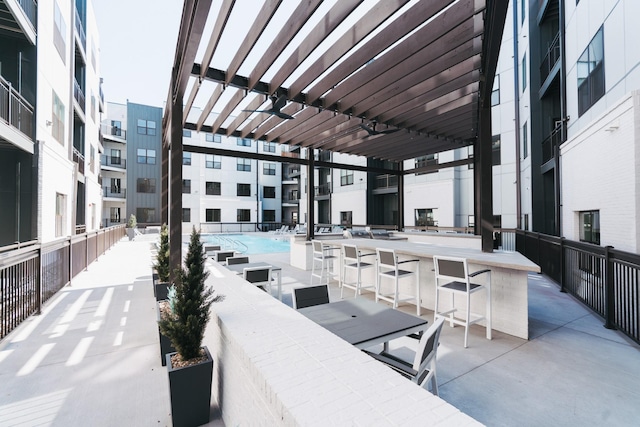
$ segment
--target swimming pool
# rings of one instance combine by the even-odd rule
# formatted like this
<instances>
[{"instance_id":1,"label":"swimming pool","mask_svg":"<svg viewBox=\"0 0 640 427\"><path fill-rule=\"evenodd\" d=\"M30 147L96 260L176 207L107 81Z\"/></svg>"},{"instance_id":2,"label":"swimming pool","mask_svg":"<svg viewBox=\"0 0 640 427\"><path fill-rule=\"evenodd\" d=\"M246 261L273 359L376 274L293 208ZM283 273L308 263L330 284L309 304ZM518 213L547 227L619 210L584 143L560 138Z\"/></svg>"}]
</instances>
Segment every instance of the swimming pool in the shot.
<instances>
[{"instance_id":1,"label":"swimming pool","mask_svg":"<svg viewBox=\"0 0 640 427\"><path fill-rule=\"evenodd\" d=\"M246 254L261 254L270 253L289 252L290 246L288 237L278 236L273 236L267 233L242 234L238 233L217 233L213 234L202 234L201 239L204 243L220 245L222 249L233 249ZM239 245L233 243L239 241Z\"/></svg>"}]
</instances>

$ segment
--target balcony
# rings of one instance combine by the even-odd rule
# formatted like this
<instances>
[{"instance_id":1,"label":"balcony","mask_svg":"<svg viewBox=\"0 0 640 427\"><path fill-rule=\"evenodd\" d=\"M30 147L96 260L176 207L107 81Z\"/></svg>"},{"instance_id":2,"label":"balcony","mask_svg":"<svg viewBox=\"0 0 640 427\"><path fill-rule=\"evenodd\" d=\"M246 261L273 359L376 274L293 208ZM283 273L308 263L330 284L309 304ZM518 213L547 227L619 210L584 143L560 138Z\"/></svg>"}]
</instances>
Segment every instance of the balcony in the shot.
<instances>
[{"instance_id":1,"label":"balcony","mask_svg":"<svg viewBox=\"0 0 640 427\"><path fill-rule=\"evenodd\" d=\"M126 135L127 131L119 127L115 127L110 125L102 124L100 128L104 136L110 139L112 139L108 137L115 137L113 139L119 142L124 142L126 139Z\"/></svg>"},{"instance_id":2,"label":"balcony","mask_svg":"<svg viewBox=\"0 0 640 427\"><path fill-rule=\"evenodd\" d=\"M79 13L77 9L75 9L75 21L76 35L77 35L83 49L86 53L86 35L83 22L82 21L80 17Z\"/></svg>"},{"instance_id":3,"label":"balcony","mask_svg":"<svg viewBox=\"0 0 640 427\"><path fill-rule=\"evenodd\" d=\"M543 165L554 158L556 146L562 145L562 133L563 123L557 123L555 128L548 137L543 140L542 145L542 163Z\"/></svg>"},{"instance_id":4,"label":"balcony","mask_svg":"<svg viewBox=\"0 0 640 427\"><path fill-rule=\"evenodd\" d=\"M85 112L85 96L83 90L78 82L74 78L74 98L77 102L80 108L83 113Z\"/></svg>"},{"instance_id":5,"label":"balcony","mask_svg":"<svg viewBox=\"0 0 640 427\"><path fill-rule=\"evenodd\" d=\"M73 153L73 161L78 164L78 172L84 175L85 169L85 159L83 154L81 154L74 146Z\"/></svg>"},{"instance_id":6,"label":"balcony","mask_svg":"<svg viewBox=\"0 0 640 427\"><path fill-rule=\"evenodd\" d=\"M0 77L0 117L8 124L19 131L32 141L35 137L33 124L34 114L34 109L19 92L12 87L11 83Z\"/></svg>"},{"instance_id":7,"label":"balcony","mask_svg":"<svg viewBox=\"0 0 640 427\"><path fill-rule=\"evenodd\" d=\"M551 73L558 62L560 58L560 34L558 33L555 37L547 51L545 56L542 61L540 68L540 81L544 84L546 80Z\"/></svg>"},{"instance_id":8,"label":"balcony","mask_svg":"<svg viewBox=\"0 0 640 427\"><path fill-rule=\"evenodd\" d=\"M107 166L125 170L126 168L126 159L122 159L121 157L118 157L106 155L102 155L101 158L101 165L103 166Z\"/></svg>"},{"instance_id":9,"label":"balcony","mask_svg":"<svg viewBox=\"0 0 640 427\"><path fill-rule=\"evenodd\" d=\"M386 189L393 188L397 187L398 183L398 178L396 175L384 174L385 175L380 175L376 177L374 184L374 189Z\"/></svg>"},{"instance_id":10,"label":"balcony","mask_svg":"<svg viewBox=\"0 0 640 427\"><path fill-rule=\"evenodd\" d=\"M108 187L103 187L103 197L107 198L126 199L126 189L118 188L120 187L116 187L106 186Z\"/></svg>"},{"instance_id":11,"label":"balcony","mask_svg":"<svg viewBox=\"0 0 640 427\"><path fill-rule=\"evenodd\" d=\"M332 192L332 187L331 183L326 183L315 187L315 193L314 193L316 197L325 196L329 196Z\"/></svg>"}]
</instances>

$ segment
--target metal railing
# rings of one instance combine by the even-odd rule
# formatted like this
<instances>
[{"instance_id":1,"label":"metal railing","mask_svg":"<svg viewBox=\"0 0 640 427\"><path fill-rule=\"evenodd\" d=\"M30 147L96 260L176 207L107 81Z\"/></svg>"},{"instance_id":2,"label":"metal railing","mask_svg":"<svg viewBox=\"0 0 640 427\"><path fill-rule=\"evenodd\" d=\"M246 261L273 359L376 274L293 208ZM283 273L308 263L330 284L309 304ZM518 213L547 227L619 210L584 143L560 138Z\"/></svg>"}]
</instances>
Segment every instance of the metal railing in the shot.
<instances>
[{"instance_id":1,"label":"metal railing","mask_svg":"<svg viewBox=\"0 0 640 427\"><path fill-rule=\"evenodd\" d=\"M102 155L101 158L101 165L106 166L110 166L118 168L126 169L126 159L122 159L121 157L118 157L106 155Z\"/></svg>"},{"instance_id":2,"label":"metal railing","mask_svg":"<svg viewBox=\"0 0 640 427\"><path fill-rule=\"evenodd\" d=\"M315 187L315 196L325 196L330 195L332 191L332 187L331 183L327 183Z\"/></svg>"},{"instance_id":3,"label":"metal railing","mask_svg":"<svg viewBox=\"0 0 640 427\"><path fill-rule=\"evenodd\" d=\"M105 186L104 188L103 186L103 197L126 199L126 189L120 188L114 188L109 186Z\"/></svg>"},{"instance_id":4,"label":"metal railing","mask_svg":"<svg viewBox=\"0 0 640 427\"><path fill-rule=\"evenodd\" d=\"M83 113L85 112L85 96L83 90L77 80L74 79L74 97L78 103Z\"/></svg>"},{"instance_id":5,"label":"metal railing","mask_svg":"<svg viewBox=\"0 0 640 427\"><path fill-rule=\"evenodd\" d=\"M26 16L32 24L34 28L36 27L37 13L37 0L18 0L18 4L19 3Z\"/></svg>"},{"instance_id":6,"label":"metal railing","mask_svg":"<svg viewBox=\"0 0 640 427\"><path fill-rule=\"evenodd\" d=\"M621 251L609 246L604 247L582 242L571 241L561 237L516 230L516 243L518 251L540 266L541 270L560 285L561 291L569 293L604 318L606 328L616 328L640 344L640 255Z\"/></svg>"},{"instance_id":7,"label":"metal railing","mask_svg":"<svg viewBox=\"0 0 640 427\"><path fill-rule=\"evenodd\" d=\"M100 127L103 134L106 135L114 136L126 140L126 129L122 129L122 128L104 124Z\"/></svg>"},{"instance_id":8,"label":"metal railing","mask_svg":"<svg viewBox=\"0 0 640 427\"><path fill-rule=\"evenodd\" d=\"M544 83L553 68L560 58L560 33L558 33L553 40L547 51L544 57L540 66L540 74L541 82Z\"/></svg>"},{"instance_id":9,"label":"metal railing","mask_svg":"<svg viewBox=\"0 0 640 427\"><path fill-rule=\"evenodd\" d=\"M542 164L543 164L553 159L555 155L555 147L562 144L562 130L563 124L558 123L549 136L542 141Z\"/></svg>"},{"instance_id":10,"label":"metal railing","mask_svg":"<svg viewBox=\"0 0 640 427\"><path fill-rule=\"evenodd\" d=\"M85 168L85 161L83 153L82 155L74 146L73 151L73 161L78 164L78 169L79 173L84 174Z\"/></svg>"},{"instance_id":11,"label":"metal railing","mask_svg":"<svg viewBox=\"0 0 640 427\"><path fill-rule=\"evenodd\" d=\"M75 27L81 43L82 48L86 51L86 35L84 27L84 25L81 19L78 11L76 7L75 12Z\"/></svg>"},{"instance_id":12,"label":"metal railing","mask_svg":"<svg viewBox=\"0 0 640 427\"><path fill-rule=\"evenodd\" d=\"M42 305L99 256L125 236L124 225L117 226L66 238L53 242L42 244L35 241L12 245L0 248L0 340L6 336L29 316L40 313Z\"/></svg>"},{"instance_id":13,"label":"metal railing","mask_svg":"<svg viewBox=\"0 0 640 427\"><path fill-rule=\"evenodd\" d=\"M33 141L35 136L33 123L34 115L34 109L19 92L14 89L10 83L0 76L0 117L9 124L20 131Z\"/></svg>"},{"instance_id":14,"label":"metal railing","mask_svg":"<svg viewBox=\"0 0 640 427\"><path fill-rule=\"evenodd\" d=\"M386 188L397 187L398 183L398 178L396 175L386 174L378 175L375 180L374 185L374 189L379 189Z\"/></svg>"}]
</instances>

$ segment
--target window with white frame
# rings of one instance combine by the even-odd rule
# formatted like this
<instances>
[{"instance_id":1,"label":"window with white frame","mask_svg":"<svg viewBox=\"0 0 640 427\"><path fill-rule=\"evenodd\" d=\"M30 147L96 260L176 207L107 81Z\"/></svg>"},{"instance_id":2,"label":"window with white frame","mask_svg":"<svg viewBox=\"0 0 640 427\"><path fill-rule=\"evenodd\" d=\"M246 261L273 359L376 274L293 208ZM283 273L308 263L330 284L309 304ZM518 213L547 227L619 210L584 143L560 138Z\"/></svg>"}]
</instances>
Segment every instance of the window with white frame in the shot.
<instances>
[{"instance_id":1,"label":"window with white frame","mask_svg":"<svg viewBox=\"0 0 640 427\"><path fill-rule=\"evenodd\" d=\"M217 134L208 133L207 132L205 136L206 142L211 142L220 143L221 141L221 136Z\"/></svg>"},{"instance_id":2,"label":"window with white frame","mask_svg":"<svg viewBox=\"0 0 640 427\"><path fill-rule=\"evenodd\" d=\"M55 91L52 91L53 102L52 109L52 136L60 143L64 145L65 123L65 105L57 95Z\"/></svg>"},{"instance_id":3,"label":"window with white frame","mask_svg":"<svg viewBox=\"0 0 640 427\"><path fill-rule=\"evenodd\" d=\"M264 163L263 164L263 175L276 175L276 164L274 163L270 163L266 162Z\"/></svg>"},{"instance_id":4,"label":"window with white frame","mask_svg":"<svg viewBox=\"0 0 640 427\"><path fill-rule=\"evenodd\" d=\"M192 155L192 153L188 152L183 152L183 165L191 165Z\"/></svg>"},{"instance_id":5,"label":"window with white frame","mask_svg":"<svg viewBox=\"0 0 640 427\"><path fill-rule=\"evenodd\" d=\"M350 170L346 170L342 169L341 171L340 169L340 180L341 186L353 185L354 183L354 172Z\"/></svg>"},{"instance_id":6,"label":"window with white frame","mask_svg":"<svg viewBox=\"0 0 640 427\"><path fill-rule=\"evenodd\" d=\"M205 157L205 164L206 168L217 169L221 169L221 157L216 155L206 154Z\"/></svg>"},{"instance_id":7,"label":"window with white frame","mask_svg":"<svg viewBox=\"0 0 640 427\"><path fill-rule=\"evenodd\" d=\"M263 150L264 152L268 152L275 153L276 151L276 144L272 142L267 142L266 140L263 144Z\"/></svg>"},{"instance_id":8,"label":"window with white frame","mask_svg":"<svg viewBox=\"0 0 640 427\"><path fill-rule=\"evenodd\" d=\"M251 170L251 161L250 159L246 159L238 158L237 161L237 171L243 171L250 172Z\"/></svg>"},{"instance_id":9,"label":"window with white frame","mask_svg":"<svg viewBox=\"0 0 640 427\"><path fill-rule=\"evenodd\" d=\"M156 164L156 154L155 150L149 149L139 149L141 148L137 149L137 163L142 164Z\"/></svg>"},{"instance_id":10,"label":"window with white frame","mask_svg":"<svg viewBox=\"0 0 640 427\"><path fill-rule=\"evenodd\" d=\"M251 143L252 141L251 139L243 138L237 138L237 146L240 146L251 147Z\"/></svg>"},{"instance_id":11,"label":"window with white frame","mask_svg":"<svg viewBox=\"0 0 640 427\"><path fill-rule=\"evenodd\" d=\"M143 135L148 135L152 136L156 135L156 122L151 120L138 119L137 122L137 133Z\"/></svg>"},{"instance_id":12,"label":"window with white frame","mask_svg":"<svg viewBox=\"0 0 640 427\"><path fill-rule=\"evenodd\" d=\"M55 223L55 237L61 237L65 235L66 221L67 212L66 199L66 195L58 193L56 193L56 200Z\"/></svg>"},{"instance_id":13,"label":"window with white frame","mask_svg":"<svg viewBox=\"0 0 640 427\"><path fill-rule=\"evenodd\" d=\"M66 24L64 18L56 0L54 3L54 44L63 62L66 63Z\"/></svg>"}]
</instances>

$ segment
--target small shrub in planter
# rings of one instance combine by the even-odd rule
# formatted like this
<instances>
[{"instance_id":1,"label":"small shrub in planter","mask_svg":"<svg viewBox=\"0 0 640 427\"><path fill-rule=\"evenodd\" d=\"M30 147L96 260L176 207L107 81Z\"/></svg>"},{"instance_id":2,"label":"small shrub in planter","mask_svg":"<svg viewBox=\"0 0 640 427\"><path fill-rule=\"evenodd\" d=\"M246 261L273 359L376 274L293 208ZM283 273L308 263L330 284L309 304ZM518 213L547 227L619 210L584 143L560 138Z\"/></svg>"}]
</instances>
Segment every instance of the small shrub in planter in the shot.
<instances>
[{"instance_id":1,"label":"small shrub in planter","mask_svg":"<svg viewBox=\"0 0 640 427\"><path fill-rule=\"evenodd\" d=\"M205 269L205 258L199 232L194 227L191 234L189 246L183 266L176 274L175 295L170 315L160 320L159 325L161 333L168 337L177 352L166 355L169 378L173 426L206 424L209 420L213 361L207 348L202 346L205 330L210 317L209 309L213 302L221 300L221 296L214 296L214 291L204 285L209 272Z\"/></svg>"},{"instance_id":2,"label":"small shrub in planter","mask_svg":"<svg viewBox=\"0 0 640 427\"><path fill-rule=\"evenodd\" d=\"M158 302L167 298L167 290L169 286L170 273L169 254L169 247L168 230L166 224L163 224L161 228L159 246L156 256L156 260L153 266L157 274L158 278L154 285L154 294Z\"/></svg>"}]
</instances>

